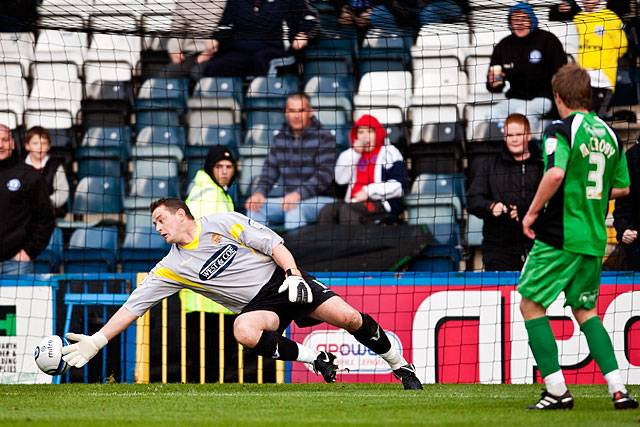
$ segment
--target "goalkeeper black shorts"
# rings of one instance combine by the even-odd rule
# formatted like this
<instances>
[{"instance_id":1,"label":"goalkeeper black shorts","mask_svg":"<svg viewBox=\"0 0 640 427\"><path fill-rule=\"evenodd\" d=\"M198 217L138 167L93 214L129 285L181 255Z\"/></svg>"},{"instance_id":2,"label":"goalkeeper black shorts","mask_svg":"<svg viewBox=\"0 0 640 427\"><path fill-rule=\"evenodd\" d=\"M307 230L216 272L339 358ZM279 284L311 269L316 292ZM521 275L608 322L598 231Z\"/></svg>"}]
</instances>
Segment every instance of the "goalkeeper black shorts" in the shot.
<instances>
[{"instance_id":1,"label":"goalkeeper black shorts","mask_svg":"<svg viewBox=\"0 0 640 427\"><path fill-rule=\"evenodd\" d=\"M241 313L263 310L274 312L280 318L279 332L282 333L293 320L300 327L308 327L316 325L323 322L309 317L309 314L330 298L337 295L325 285L313 276L302 271L303 278L310 287L314 300L310 303L299 304L290 302L288 298L288 292L278 293L278 289L282 284L285 279L284 271L278 267L267 283L263 286L255 297L242 309Z\"/></svg>"}]
</instances>

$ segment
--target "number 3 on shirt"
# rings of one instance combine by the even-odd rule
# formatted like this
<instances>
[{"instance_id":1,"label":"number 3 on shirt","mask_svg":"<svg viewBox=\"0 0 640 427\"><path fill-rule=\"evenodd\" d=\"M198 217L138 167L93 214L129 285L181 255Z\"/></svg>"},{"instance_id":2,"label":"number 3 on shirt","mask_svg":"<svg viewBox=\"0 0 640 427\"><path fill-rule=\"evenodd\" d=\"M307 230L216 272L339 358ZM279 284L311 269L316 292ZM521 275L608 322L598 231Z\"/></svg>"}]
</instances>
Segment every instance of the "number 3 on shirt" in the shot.
<instances>
[{"instance_id":1,"label":"number 3 on shirt","mask_svg":"<svg viewBox=\"0 0 640 427\"><path fill-rule=\"evenodd\" d=\"M606 163L605 155L600 152L591 152L589 155L589 163L596 166L596 169L589 171L587 179L590 184L594 184L586 187L586 195L587 199L592 199L601 200L602 196L603 182L603 176L605 171Z\"/></svg>"}]
</instances>

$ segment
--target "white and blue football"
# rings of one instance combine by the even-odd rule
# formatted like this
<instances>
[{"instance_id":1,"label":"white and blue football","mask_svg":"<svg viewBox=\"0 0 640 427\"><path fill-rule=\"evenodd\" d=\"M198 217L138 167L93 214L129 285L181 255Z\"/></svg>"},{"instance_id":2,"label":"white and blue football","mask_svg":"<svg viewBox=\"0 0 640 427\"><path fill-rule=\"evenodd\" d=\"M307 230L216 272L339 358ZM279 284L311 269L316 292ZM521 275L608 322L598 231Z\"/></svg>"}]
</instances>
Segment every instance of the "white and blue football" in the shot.
<instances>
[{"instance_id":1,"label":"white and blue football","mask_svg":"<svg viewBox=\"0 0 640 427\"><path fill-rule=\"evenodd\" d=\"M52 335L43 339L36 347L34 351L34 355L35 361L39 369L45 373L52 376L64 374L70 366L62 359L62 347L70 344L66 339L56 335Z\"/></svg>"}]
</instances>

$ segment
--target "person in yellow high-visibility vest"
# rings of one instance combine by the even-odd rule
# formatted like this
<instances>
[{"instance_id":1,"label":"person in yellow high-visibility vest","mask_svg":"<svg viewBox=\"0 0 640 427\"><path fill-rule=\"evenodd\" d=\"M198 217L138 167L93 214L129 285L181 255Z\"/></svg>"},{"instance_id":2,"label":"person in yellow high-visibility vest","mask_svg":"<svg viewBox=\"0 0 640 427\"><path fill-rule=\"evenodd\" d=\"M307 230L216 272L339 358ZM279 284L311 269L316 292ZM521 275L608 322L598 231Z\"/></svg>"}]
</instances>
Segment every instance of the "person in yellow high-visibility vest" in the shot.
<instances>
[{"instance_id":1,"label":"person in yellow high-visibility vest","mask_svg":"<svg viewBox=\"0 0 640 427\"><path fill-rule=\"evenodd\" d=\"M628 44L621 19L612 11L606 8L605 2L600 0L584 0L578 3L583 9L574 18L579 38L579 47L577 59L578 64L587 70L591 78L592 94L592 110L601 115L606 115L616 85L619 59L626 53Z\"/></svg>"},{"instance_id":2,"label":"person in yellow high-visibility vest","mask_svg":"<svg viewBox=\"0 0 640 427\"><path fill-rule=\"evenodd\" d=\"M207 155L203 168L197 172L189 187L188 197L185 201L195 218L217 213L234 212L234 203L227 191L236 177L237 163L229 149L222 146L212 146ZM184 305L186 313L196 312L221 313L232 314L229 310L214 301L187 289L183 289L180 293L180 297Z\"/></svg>"}]
</instances>

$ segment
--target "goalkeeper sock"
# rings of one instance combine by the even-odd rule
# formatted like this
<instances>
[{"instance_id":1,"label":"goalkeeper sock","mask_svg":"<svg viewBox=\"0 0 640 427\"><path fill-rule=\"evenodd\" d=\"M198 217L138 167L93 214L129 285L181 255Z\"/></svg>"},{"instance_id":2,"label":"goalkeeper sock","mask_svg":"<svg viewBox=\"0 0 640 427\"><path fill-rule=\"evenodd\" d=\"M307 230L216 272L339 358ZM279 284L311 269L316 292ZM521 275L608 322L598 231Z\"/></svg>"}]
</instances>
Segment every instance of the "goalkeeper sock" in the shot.
<instances>
[{"instance_id":1,"label":"goalkeeper sock","mask_svg":"<svg viewBox=\"0 0 640 427\"><path fill-rule=\"evenodd\" d=\"M401 354L392 346L384 330L372 317L365 313L361 313L362 319L362 327L352 334L359 342L379 355L388 363L393 371L408 364Z\"/></svg>"},{"instance_id":2,"label":"goalkeeper sock","mask_svg":"<svg viewBox=\"0 0 640 427\"><path fill-rule=\"evenodd\" d=\"M296 343L298 348L298 356L296 360L300 362L309 363L313 363L318 356L319 352L315 351L308 347L300 343Z\"/></svg>"},{"instance_id":3,"label":"goalkeeper sock","mask_svg":"<svg viewBox=\"0 0 640 427\"><path fill-rule=\"evenodd\" d=\"M611 340L599 317L594 316L583 323L580 327L583 333L585 334L591 355L600 368L607 381L609 390L612 394L617 391L626 391L619 372L617 362Z\"/></svg>"},{"instance_id":4,"label":"goalkeeper sock","mask_svg":"<svg viewBox=\"0 0 640 427\"><path fill-rule=\"evenodd\" d=\"M558 350L556 341L547 316L537 318L524 321L527 330L529 339L529 344L541 374L543 378L560 370L558 358Z\"/></svg>"},{"instance_id":5,"label":"goalkeeper sock","mask_svg":"<svg viewBox=\"0 0 640 427\"><path fill-rule=\"evenodd\" d=\"M362 325L358 330L352 333L356 340L379 355L385 354L391 350L391 344L386 334L382 328L372 317L365 313L361 313L362 319Z\"/></svg>"},{"instance_id":6,"label":"goalkeeper sock","mask_svg":"<svg viewBox=\"0 0 640 427\"><path fill-rule=\"evenodd\" d=\"M297 343L273 331L263 331L263 332L255 348L258 354L265 357L287 361L296 361L299 355Z\"/></svg>"}]
</instances>

